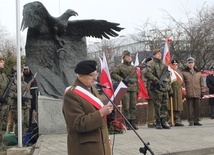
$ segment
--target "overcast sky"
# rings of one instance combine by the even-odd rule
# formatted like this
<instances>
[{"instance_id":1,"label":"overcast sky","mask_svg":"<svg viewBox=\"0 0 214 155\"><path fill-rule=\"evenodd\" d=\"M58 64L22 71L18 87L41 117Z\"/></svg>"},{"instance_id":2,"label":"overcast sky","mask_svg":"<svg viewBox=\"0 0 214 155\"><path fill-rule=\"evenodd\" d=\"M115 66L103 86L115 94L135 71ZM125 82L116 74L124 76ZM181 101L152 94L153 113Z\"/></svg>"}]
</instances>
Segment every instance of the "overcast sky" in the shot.
<instances>
[{"instance_id":1,"label":"overcast sky","mask_svg":"<svg viewBox=\"0 0 214 155\"><path fill-rule=\"evenodd\" d=\"M164 18L166 14L163 10L167 11L171 15L177 19L185 19L185 11L191 12L193 14L200 10L203 5L208 6L214 6L214 0L40 0L45 6L49 12L52 16L56 17L60 15L68 9L72 9L76 11L79 15L78 17L72 17L68 20L85 19L102 19L110 21L120 23L122 27L126 28L119 35L124 35L136 32L137 27L138 28L148 19L153 22L156 22L161 25L165 22ZM10 33L15 35L16 29L16 0L0 0L0 25L5 27ZM20 20L22 20L22 11L23 5L29 2L31 2L34 0L20 0ZM25 34L27 32L22 32L21 35Z\"/></svg>"}]
</instances>

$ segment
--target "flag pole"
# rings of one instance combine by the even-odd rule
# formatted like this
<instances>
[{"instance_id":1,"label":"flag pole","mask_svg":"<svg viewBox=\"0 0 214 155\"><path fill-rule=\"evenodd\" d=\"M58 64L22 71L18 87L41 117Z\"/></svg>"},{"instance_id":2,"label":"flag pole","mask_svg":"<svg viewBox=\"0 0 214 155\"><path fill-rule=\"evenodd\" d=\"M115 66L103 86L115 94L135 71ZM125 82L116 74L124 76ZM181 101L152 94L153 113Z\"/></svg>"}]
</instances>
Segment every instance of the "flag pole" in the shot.
<instances>
[{"instance_id":1,"label":"flag pole","mask_svg":"<svg viewBox=\"0 0 214 155\"><path fill-rule=\"evenodd\" d=\"M22 100L21 93L21 65L20 48L20 0L16 0L16 42L17 46L16 50L18 51L16 51L17 57L17 102L18 118L18 147L22 147L22 111L21 98Z\"/></svg>"},{"instance_id":2,"label":"flag pole","mask_svg":"<svg viewBox=\"0 0 214 155\"><path fill-rule=\"evenodd\" d=\"M167 65L170 72L174 74L175 74L172 70L170 66L170 59L171 61L169 50L169 38L167 34L167 31L170 31L170 29L166 29L165 32L165 39L166 37L164 51L163 61L165 64L166 65ZM173 106L173 102L172 97L169 98L170 108L170 113L171 119L170 117L171 122L171 126L174 126L174 113L173 108L174 110ZM172 79L172 74L171 76L171 81Z\"/></svg>"},{"instance_id":3,"label":"flag pole","mask_svg":"<svg viewBox=\"0 0 214 155\"><path fill-rule=\"evenodd\" d=\"M170 98L170 105L171 119L171 126L174 126L174 117L173 108L174 110L173 105L173 101L171 95Z\"/></svg>"}]
</instances>

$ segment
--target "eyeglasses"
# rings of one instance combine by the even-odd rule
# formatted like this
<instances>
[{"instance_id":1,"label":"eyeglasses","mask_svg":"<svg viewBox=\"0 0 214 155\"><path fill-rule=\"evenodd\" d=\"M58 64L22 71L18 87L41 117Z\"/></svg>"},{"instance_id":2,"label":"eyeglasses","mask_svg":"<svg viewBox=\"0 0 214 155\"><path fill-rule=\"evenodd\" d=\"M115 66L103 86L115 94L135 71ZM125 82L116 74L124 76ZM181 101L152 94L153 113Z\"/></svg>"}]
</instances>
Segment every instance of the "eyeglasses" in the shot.
<instances>
[{"instance_id":1,"label":"eyeglasses","mask_svg":"<svg viewBox=\"0 0 214 155\"><path fill-rule=\"evenodd\" d=\"M97 78L99 75L99 73L94 73L96 74L90 74L88 75L94 78Z\"/></svg>"}]
</instances>

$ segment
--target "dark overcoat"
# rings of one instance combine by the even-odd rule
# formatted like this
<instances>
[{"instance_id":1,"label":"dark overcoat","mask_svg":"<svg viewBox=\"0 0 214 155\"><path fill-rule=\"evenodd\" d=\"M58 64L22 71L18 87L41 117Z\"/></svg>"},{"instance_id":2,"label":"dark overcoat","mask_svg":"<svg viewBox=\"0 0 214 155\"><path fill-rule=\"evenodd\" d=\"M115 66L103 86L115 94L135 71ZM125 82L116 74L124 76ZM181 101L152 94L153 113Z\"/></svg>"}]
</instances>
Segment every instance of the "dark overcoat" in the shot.
<instances>
[{"instance_id":1,"label":"dark overcoat","mask_svg":"<svg viewBox=\"0 0 214 155\"><path fill-rule=\"evenodd\" d=\"M72 87L68 90L66 92L64 95L63 106L62 111L63 109L63 113L67 126L67 130L68 134L67 139L68 155L111 155L111 152L109 142L109 138L107 124L104 118L102 118L98 110L89 102L73 92L73 91L76 86L80 86L85 89L88 90L86 86L84 85L77 79ZM92 87L92 93L96 96L98 97L98 93L94 87Z\"/></svg>"},{"instance_id":2,"label":"dark overcoat","mask_svg":"<svg viewBox=\"0 0 214 155\"><path fill-rule=\"evenodd\" d=\"M209 94L214 94L214 75L213 74L208 76L207 75L206 82L207 86L209 89ZM209 101L209 103L214 105L214 98L210 98Z\"/></svg>"}]
</instances>

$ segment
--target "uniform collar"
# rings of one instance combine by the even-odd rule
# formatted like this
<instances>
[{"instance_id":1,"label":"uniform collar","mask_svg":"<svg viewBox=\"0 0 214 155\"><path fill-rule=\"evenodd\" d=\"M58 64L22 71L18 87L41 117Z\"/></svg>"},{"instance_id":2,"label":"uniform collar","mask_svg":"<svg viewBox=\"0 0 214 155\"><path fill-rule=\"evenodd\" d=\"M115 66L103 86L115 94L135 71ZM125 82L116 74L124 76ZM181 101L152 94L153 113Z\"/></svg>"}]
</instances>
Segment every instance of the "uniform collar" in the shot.
<instances>
[{"instance_id":1,"label":"uniform collar","mask_svg":"<svg viewBox=\"0 0 214 155\"><path fill-rule=\"evenodd\" d=\"M124 62L123 63L129 66L130 66L132 62L129 62L124 60Z\"/></svg>"}]
</instances>

